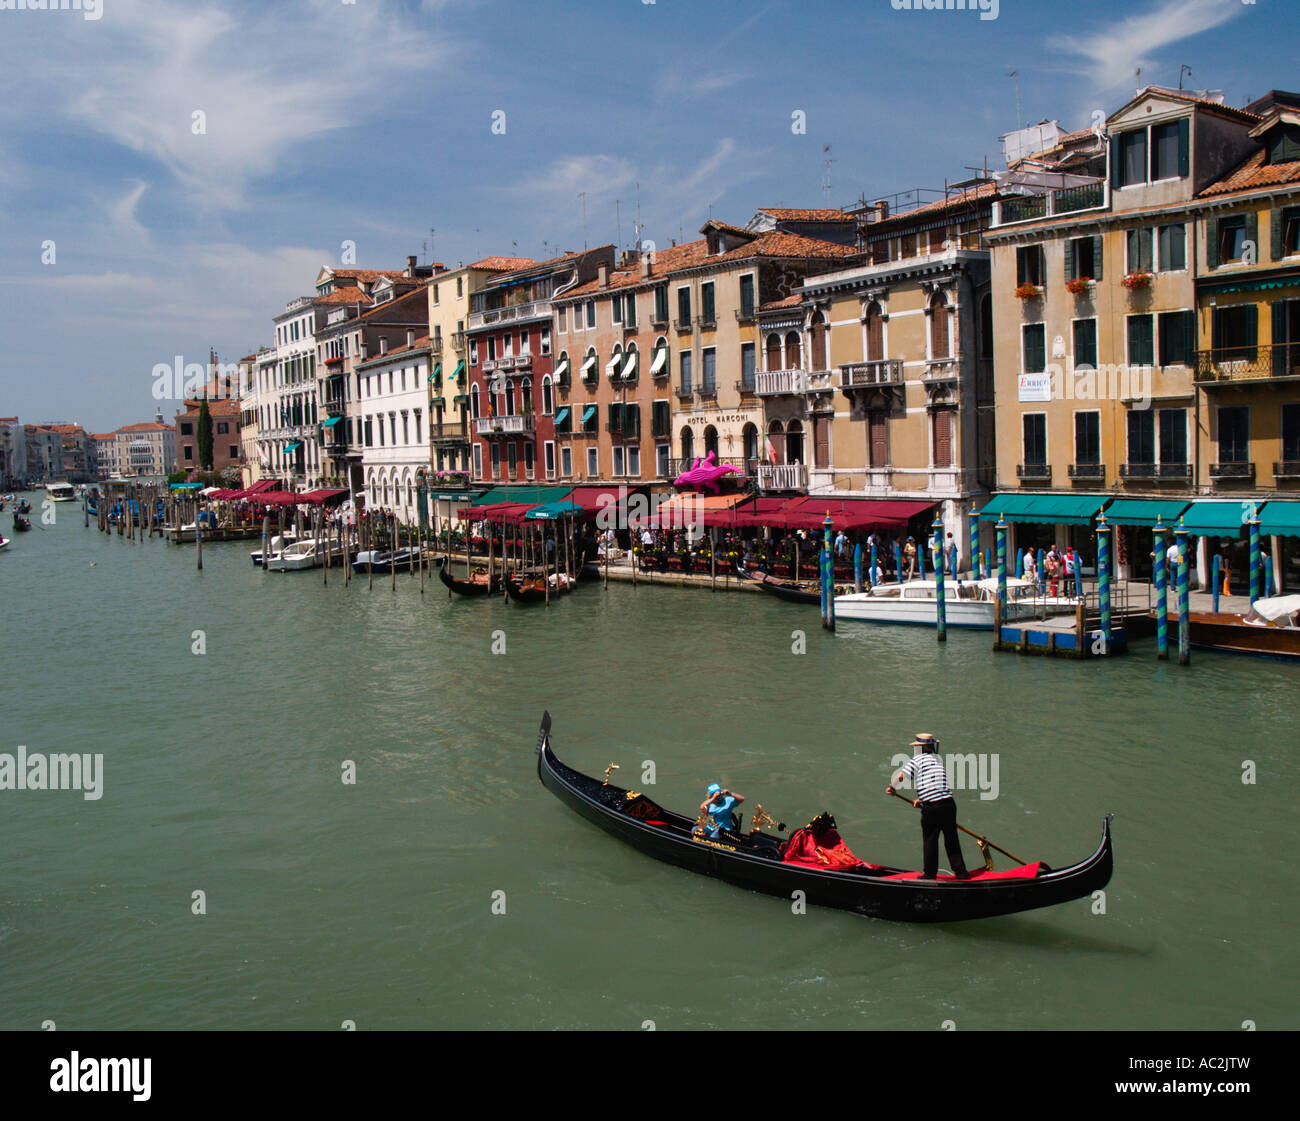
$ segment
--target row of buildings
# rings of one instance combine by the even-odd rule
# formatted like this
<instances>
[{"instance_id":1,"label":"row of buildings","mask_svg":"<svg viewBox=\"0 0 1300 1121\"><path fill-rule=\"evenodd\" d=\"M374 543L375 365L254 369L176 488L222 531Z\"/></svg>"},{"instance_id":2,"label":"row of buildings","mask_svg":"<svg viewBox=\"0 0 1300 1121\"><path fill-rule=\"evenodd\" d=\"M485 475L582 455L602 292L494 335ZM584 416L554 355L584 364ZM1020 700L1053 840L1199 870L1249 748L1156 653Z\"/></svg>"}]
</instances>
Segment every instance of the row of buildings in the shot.
<instances>
[{"instance_id":1,"label":"row of buildings","mask_svg":"<svg viewBox=\"0 0 1300 1121\"><path fill-rule=\"evenodd\" d=\"M1006 169L977 175L903 208L883 200L846 209L762 207L741 226L710 219L691 242L571 251L546 261L497 256L454 267L407 260L404 270L320 269L311 294L292 299L274 319L274 343L239 363L231 398L215 454L244 467L246 482L273 475L290 485L337 486L413 519L417 472L423 467L440 487L534 482L629 484L663 490L698 457L713 456L760 492L932 501L957 541L967 542L972 512L1019 497L1019 542L1030 545L1092 531L1081 509L1119 496L1148 502L1120 540L1121 564L1149 554L1153 515L1211 496L1251 506L1300 495L1300 95L1276 91L1240 109L1215 96L1149 87L1092 130L1064 132L1052 121L1006 136ZM179 464L192 465L193 404L176 421ZM1022 516L1032 495L1039 517Z\"/></svg>"},{"instance_id":2,"label":"row of buildings","mask_svg":"<svg viewBox=\"0 0 1300 1121\"><path fill-rule=\"evenodd\" d=\"M176 459L175 428L164 423L160 412L153 421L127 425L111 432L93 433L74 423L22 424L17 416L0 418L0 488L7 491L52 481L83 482L128 476L159 476L174 470Z\"/></svg>"}]
</instances>

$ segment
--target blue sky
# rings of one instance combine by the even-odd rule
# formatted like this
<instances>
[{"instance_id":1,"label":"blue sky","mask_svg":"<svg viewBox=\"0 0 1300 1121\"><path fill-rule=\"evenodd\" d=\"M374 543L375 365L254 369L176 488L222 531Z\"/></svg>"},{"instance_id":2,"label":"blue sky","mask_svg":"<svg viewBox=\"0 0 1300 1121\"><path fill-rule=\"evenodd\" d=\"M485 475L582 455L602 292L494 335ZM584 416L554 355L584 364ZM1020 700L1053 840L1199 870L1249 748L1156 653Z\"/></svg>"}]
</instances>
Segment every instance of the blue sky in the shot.
<instances>
[{"instance_id":1,"label":"blue sky","mask_svg":"<svg viewBox=\"0 0 1300 1121\"><path fill-rule=\"evenodd\" d=\"M896 11L890 0L602 0L274 0L103 0L102 19L86 20L81 12L0 11L0 329L0 415L78 422L98 431L152 416L154 364L204 360L210 345L228 362L272 339L271 318L352 240L362 267L398 267L433 234L433 257L450 265L492 254L541 256L577 247L586 242L631 244L639 199L643 236L663 245L716 216L742 225L759 205L823 206L824 146L830 144L832 206L961 179L968 165L1002 166L999 136L1017 125L1015 69L1024 124L1058 118L1065 127L1084 127L1094 109L1112 112L1141 84L1177 85L1182 62L1193 68L1185 87L1223 89L1234 106L1274 88L1300 88L1295 60L1300 14L1296 0L1000 0L997 20L966 12ZM792 131L794 111L806 113L806 133ZM55 242L55 263L41 263L45 241ZM491 131L496 110L504 112L504 135ZM205 132L194 132L193 111L205 113Z\"/></svg>"}]
</instances>

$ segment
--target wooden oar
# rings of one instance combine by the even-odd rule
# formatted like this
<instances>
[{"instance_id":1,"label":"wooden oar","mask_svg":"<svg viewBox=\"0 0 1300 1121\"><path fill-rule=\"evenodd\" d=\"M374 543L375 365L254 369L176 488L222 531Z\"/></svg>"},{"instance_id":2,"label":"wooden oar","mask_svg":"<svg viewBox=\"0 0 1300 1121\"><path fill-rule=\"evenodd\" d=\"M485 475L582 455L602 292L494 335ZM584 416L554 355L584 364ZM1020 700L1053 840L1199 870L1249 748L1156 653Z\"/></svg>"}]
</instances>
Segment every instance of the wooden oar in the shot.
<instances>
[{"instance_id":1,"label":"wooden oar","mask_svg":"<svg viewBox=\"0 0 1300 1121\"><path fill-rule=\"evenodd\" d=\"M958 829L976 839L982 849L985 846L992 848L1014 860L1022 866L1029 863L991 842L985 837L957 823ZM911 805L913 800L906 797L895 790L891 790L893 796Z\"/></svg>"}]
</instances>

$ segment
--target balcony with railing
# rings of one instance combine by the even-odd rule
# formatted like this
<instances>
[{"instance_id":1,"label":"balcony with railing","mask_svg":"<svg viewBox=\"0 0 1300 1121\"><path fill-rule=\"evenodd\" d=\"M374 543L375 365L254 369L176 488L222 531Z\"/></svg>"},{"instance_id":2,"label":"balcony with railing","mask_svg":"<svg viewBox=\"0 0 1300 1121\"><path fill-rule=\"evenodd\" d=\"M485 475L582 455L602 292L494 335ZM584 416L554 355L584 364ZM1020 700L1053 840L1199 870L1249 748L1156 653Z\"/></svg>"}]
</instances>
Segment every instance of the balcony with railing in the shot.
<instances>
[{"instance_id":1,"label":"balcony with railing","mask_svg":"<svg viewBox=\"0 0 1300 1121\"><path fill-rule=\"evenodd\" d=\"M757 478L759 489L765 491L795 491L808 490L808 468L802 464L759 464L757 470Z\"/></svg>"},{"instance_id":2,"label":"balcony with railing","mask_svg":"<svg viewBox=\"0 0 1300 1121\"><path fill-rule=\"evenodd\" d=\"M1016 223L1104 208L1106 204L1106 184L1100 180L1096 182L1059 188L1032 195L1017 195L1004 198L994 203L994 226L1004 226Z\"/></svg>"},{"instance_id":3,"label":"balcony with railing","mask_svg":"<svg viewBox=\"0 0 1300 1121\"><path fill-rule=\"evenodd\" d=\"M1120 479L1125 480L1159 481L1164 480L1185 481L1191 478L1191 464L1186 462L1155 463L1151 462L1131 462L1120 465Z\"/></svg>"},{"instance_id":4,"label":"balcony with railing","mask_svg":"<svg viewBox=\"0 0 1300 1121\"><path fill-rule=\"evenodd\" d=\"M434 334L430 340L430 348L433 355L437 356L441 356L443 351L443 339L441 334Z\"/></svg>"},{"instance_id":5,"label":"balcony with railing","mask_svg":"<svg viewBox=\"0 0 1300 1121\"><path fill-rule=\"evenodd\" d=\"M1300 479L1300 460L1293 460L1274 461L1273 466L1273 472L1275 479L1282 480Z\"/></svg>"},{"instance_id":6,"label":"balcony with railing","mask_svg":"<svg viewBox=\"0 0 1300 1121\"><path fill-rule=\"evenodd\" d=\"M1019 480L1039 483L1050 483L1052 475L1052 469L1050 464L1018 464L1017 469L1017 476Z\"/></svg>"},{"instance_id":7,"label":"balcony with railing","mask_svg":"<svg viewBox=\"0 0 1300 1121\"><path fill-rule=\"evenodd\" d=\"M1234 462L1218 462L1209 464L1209 477L1216 482L1253 482L1255 478L1255 463L1248 461L1236 461Z\"/></svg>"},{"instance_id":8,"label":"balcony with railing","mask_svg":"<svg viewBox=\"0 0 1300 1121\"><path fill-rule=\"evenodd\" d=\"M465 444L469 442L469 427L467 422L453 421L451 422L434 422L430 424L429 436L432 445Z\"/></svg>"},{"instance_id":9,"label":"balcony with railing","mask_svg":"<svg viewBox=\"0 0 1300 1121\"><path fill-rule=\"evenodd\" d=\"M477 435L488 437L498 436L507 437L532 434L534 430L534 415L530 413L492 417L479 417L476 422Z\"/></svg>"},{"instance_id":10,"label":"balcony with railing","mask_svg":"<svg viewBox=\"0 0 1300 1121\"><path fill-rule=\"evenodd\" d=\"M539 300L523 304L514 305L478 312L471 312L467 321L467 330L473 330L500 324L512 324L532 320L550 318L552 313L551 300Z\"/></svg>"},{"instance_id":11,"label":"balcony with railing","mask_svg":"<svg viewBox=\"0 0 1300 1121\"><path fill-rule=\"evenodd\" d=\"M460 352L466 351L466 339L465 332L462 330L452 333L451 338L454 349Z\"/></svg>"},{"instance_id":12,"label":"balcony with railing","mask_svg":"<svg viewBox=\"0 0 1300 1121\"><path fill-rule=\"evenodd\" d=\"M903 381L903 363L901 359L886 359L874 361L842 365L839 368L841 388L845 389L887 385L901 385Z\"/></svg>"},{"instance_id":13,"label":"balcony with railing","mask_svg":"<svg viewBox=\"0 0 1300 1121\"><path fill-rule=\"evenodd\" d=\"M1068 466L1068 477L1073 480L1104 481L1106 469L1104 464L1098 463L1073 463Z\"/></svg>"},{"instance_id":14,"label":"balcony with railing","mask_svg":"<svg viewBox=\"0 0 1300 1121\"><path fill-rule=\"evenodd\" d=\"M761 397L804 394L808 387L807 373L800 369L781 369L758 372L756 376L756 393Z\"/></svg>"},{"instance_id":15,"label":"balcony with railing","mask_svg":"<svg viewBox=\"0 0 1300 1121\"><path fill-rule=\"evenodd\" d=\"M942 358L938 359L927 360L925 370L922 376L923 382L927 384L936 384L958 382L960 369L958 361L954 358Z\"/></svg>"},{"instance_id":16,"label":"balcony with railing","mask_svg":"<svg viewBox=\"0 0 1300 1121\"><path fill-rule=\"evenodd\" d=\"M1208 351L1198 351L1196 355L1196 381L1213 383L1270 380L1287 380L1300 379L1300 342L1291 344L1226 347Z\"/></svg>"}]
</instances>

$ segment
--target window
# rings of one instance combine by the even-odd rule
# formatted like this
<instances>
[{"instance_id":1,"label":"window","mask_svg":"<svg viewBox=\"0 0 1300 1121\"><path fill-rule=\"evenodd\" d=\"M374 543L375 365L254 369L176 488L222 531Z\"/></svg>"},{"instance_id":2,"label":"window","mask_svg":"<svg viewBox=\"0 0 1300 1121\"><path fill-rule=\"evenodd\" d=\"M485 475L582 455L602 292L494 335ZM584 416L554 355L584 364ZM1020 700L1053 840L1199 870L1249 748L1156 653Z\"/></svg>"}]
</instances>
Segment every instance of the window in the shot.
<instances>
[{"instance_id":1,"label":"window","mask_svg":"<svg viewBox=\"0 0 1300 1121\"><path fill-rule=\"evenodd\" d=\"M874 468L882 468L889 465L888 438L888 419L886 411L877 409L870 412L868 421L870 466Z\"/></svg>"},{"instance_id":2,"label":"window","mask_svg":"<svg viewBox=\"0 0 1300 1121\"><path fill-rule=\"evenodd\" d=\"M623 320L623 300L621 295L617 295L611 298L611 321L615 324L621 324Z\"/></svg>"},{"instance_id":3,"label":"window","mask_svg":"<svg viewBox=\"0 0 1300 1121\"><path fill-rule=\"evenodd\" d=\"M1122 187L1147 182L1147 134L1145 129L1121 134L1118 138L1117 180L1115 186Z\"/></svg>"},{"instance_id":4,"label":"window","mask_svg":"<svg viewBox=\"0 0 1300 1121\"><path fill-rule=\"evenodd\" d=\"M1022 419L1024 460L1025 466L1047 466L1046 434L1046 414L1040 413L1024 414Z\"/></svg>"},{"instance_id":5,"label":"window","mask_svg":"<svg viewBox=\"0 0 1300 1121\"><path fill-rule=\"evenodd\" d=\"M594 434L598 432L598 415L597 406L593 405L584 406L583 417L583 422L582 432L589 434Z\"/></svg>"},{"instance_id":6,"label":"window","mask_svg":"<svg viewBox=\"0 0 1300 1121\"><path fill-rule=\"evenodd\" d=\"M668 290L667 285L659 285L654 290L654 322L659 323L667 323L669 317L668 310Z\"/></svg>"},{"instance_id":7,"label":"window","mask_svg":"<svg viewBox=\"0 0 1300 1121\"><path fill-rule=\"evenodd\" d=\"M533 478L535 464L534 457L534 445L531 443L524 443L524 462L526 477Z\"/></svg>"},{"instance_id":8,"label":"window","mask_svg":"<svg viewBox=\"0 0 1300 1121\"><path fill-rule=\"evenodd\" d=\"M586 327L590 329L594 329L596 325L596 300L588 300L586 304Z\"/></svg>"},{"instance_id":9,"label":"window","mask_svg":"<svg viewBox=\"0 0 1300 1121\"><path fill-rule=\"evenodd\" d=\"M1162 313L1158 316L1160 355L1160 366L1181 365L1190 366L1194 360L1195 334L1195 314L1191 310L1178 312Z\"/></svg>"},{"instance_id":10,"label":"window","mask_svg":"<svg viewBox=\"0 0 1300 1121\"><path fill-rule=\"evenodd\" d=\"M492 477L494 480L500 477L500 445L493 443L490 448L490 462Z\"/></svg>"},{"instance_id":11,"label":"window","mask_svg":"<svg viewBox=\"0 0 1300 1121\"><path fill-rule=\"evenodd\" d=\"M670 470L670 453L671 449L669 444L658 444L656 447L656 476L662 478L667 478Z\"/></svg>"},{"instance_id":12,"label":"window","mask_svg":"<svg viewBox=\"0 0 1300 1121\"><path fill-rule=\"evenodd\" d=\"M1030 284L1043 286L1045 276L1044 251L1041 245L1017 248L1017 285Z\"/></svg>"},{"instance_id":13,"label":"window","mask_svg":"<svg viewBox=\"0 0 1300 1121\"><path fill-rule=\"evenodd\" d=\"M1179 141L1180 123L1176 121L1161 125L1151 126L1151 181L1157 181L1163 179L1180 177L1180 145Z\"/></svg>"},{"instance_id":14,"label":"window","mask_svg":"<svg viewBox=\"0 0 1300 1121\"><path fill-rule=\"evenodd\" d=\"M191 460L194 458L193 445L184 445L183 452L183 458L187 460Z\"/></svg>"},{"instance_id":15,"label":"window","mask_svg":"<svg viewBox=\"0 0 1300 1121\"><path fill-rule=\"evenodd\" d=\"M472 467L474 478L482 478L482 450L481 445L475 444L472 449Z\"/></svg>"},{"instance_id":16,"label":"window","mask_svg":"<svg viewBox=\"0 0 1300 1121\"><path fill-rule=\"evenodd\" d=\"M1102 278L1102 240L1100 236L1091 236L1067 240L1065 244L1065 274L1067 280L1089 279L1097 280Z\"/></svg>"},{"instance_id":17,"label":"window","mask_svg":"<svg viewBox=\"0 0 1300 1121\"><path fill-rule=\"evenodd\" d=\"M1130 410L1127 415L1127 463L1131 465L1152 465L1156 462L1155 455L1155 416L1151 410Z\"/></svg>"},{"instance_id":18,"label":"window","mask_svg":"<svg viewBox=\"0 0 1300 1121\"><path fill-rule=\"evenodd\" d=\"M1222 406L1217 409L1218 431L1218 462L1222 464L1231 463L1244 463L1249 461L1249 406Z\"/></svg>"},{"instance_id":19,"label":"window","mask_svg":"<svg viewBox=\"0 0 1300 1121\"><path fill-rule=\"evenodd\" d=\"M1155 361L1153 338L1153 317L1148 315L1127 316L1128 364L1132 366L1153 366Z\"/></svg>"},{"instance_id":20,"label":"window","mask_svg":"<svg viewBox=\"0 0 1300 1121\"><path fill-rule=\"evenodd\" d=\"M754 293L754 277L751 273L740 277L740 309L742 316L749 317L753 315L755 306Z\"/></svg>"},{"instance_id":21,"label":"window","mask_svg":"<svg viewBox=\"0 0 1300 1121\"><path fill-rule=\"evenodd\" d=\"M490 336L487 340L487 360L493 361L497 358L496 341L496 336Z\"/></svg>"},{"instance_id":22,"label":"window","mask_svg":"<svg viewBox=\"0 0 1300 1121\"><path fill-rule=\"evenodd\" d=\"M1273 225L1274 247L1273 258L1278 259L1300 253L1300 207L1293 207L1285 210L1273 212L1271 219Z\"/></svg>"},{"instance_id":23,"label":"window","mask_svg":"<svg viewBox=\"0 0 1300 1121\"><path fill-rule=\"evenodd\" d=\"M948 359L951 355L950 344L950 311L943 293L937 293L930 304L930 356L932 360Z\"/></svg>"},{"instance_id":24,"label":"window","mask_svg":"<svg viewBox=\"0 0 1300 1121\"><path fill-rule=\"evenodd\" d=\"M433 302L435 305L439 303L439 284L432 284L432 290Z\"/></svg>"},{"instance_id":25,"label":"window","mask_svg":"<svg viewBox=\"0 0 1300 1121\"><path fill-rule=\"evenodd\" d=\"M756 380L756 349L754 343L743 343L741 347L741 388L750 391L755 390Z\"/></svg>"},{"instance_id":26,"label":"window","mask_svg":"<svg viewBox=\"0 0 1300 1121\"><path fill-rule=\"evenodd\" d=\"M635 327L637 323L636 302L636 297L634 293L628 293L625 298L625 303L624 322L627 327Z\"/></svg>"},{"instance_id":27,"label":"window","mask_svg":"<svg viewBox=\"0 0 1300 1121\"><path fill-rule=\"evenodd\" d=\"M1150 226L1127 230L1127 272L1131 274L1140 271L1153 271L1153 231Z\"/></svg>"},{"instance_id":28,"label":"window","mask_svg":"<svg viewBox=\"0 0 1300 1121\"><path fill-rule=\"evenodd\" d=\"M669 435L670 423L670 409L669 402L665 400L659 400L652 403L652 435L656 438L662 438Z\"/></svg>"},{"instance_id":29,"label":"window","mask_svg":"<svg viewBox=\"0 0 1300 1121\"><path fill-rule=\"evenodd\" d=\"M685 326L689 325L691 318L691 295L689 287L678 288L677 294L678 296L678 321L680 326Z\"/></svg>"},{"instance_id":30,"label":"window","mask_svg":"<svg viewBox=\"0 0 1300 1121\"><path fill-rule=\"evenodd\" d=\"M915 232L901 236L899 240L899 255L900 259L907 259L916 256L917 248L917 238Z\"/></svg>"},{"instance_id":31,"label":"window","mask_svg":"<svg viewBox=\"0 0 1300 1121\"><path fill-rule=\"evenodd\" d=\"M463 277L457 277L457 299L462 298L464 293L463 286Z\"/></svg>"},{"instance_id":32,"label":"window","mask_svg":"<svg viewBox=\"0 0 1300 1121\"><path fill-rule=\"evenodd\" d=\"M180 427L181 429L181 434L185 436L189 436L193 435L194 429L192 422L182 422Z\"/></svg>"},{"instance_id":33,"label":"window","mask_svg":"<svg viewBox=\"0 0 1300 1121\"><path fill-rule=\"evenodd\" d=\"M1022 326L1023 358L1023 373L1040 373L1045 371L1046 367L1045 340L1045 325L1040 323Z\"/></svg>"},{"instance_id":34,"label":"window","mask_svg":"<svg viewBox=\"0 0 1300 1121\"><path fill-rule=\"evenodd\" d=\"M560 471L562 476L567 478L572 476L573 472L572 467L572 450L568 445L561 447L560 454ZM553 450L553 445L548 443L546 446L549 450L548 463L548 476L549 478L550 464L554 457Z\"/></svg>"},{"instance_id":35,"label":"window","mask_svg":"<svg viewBox=\"0 0 1300 1121\"><path fill-rule=\"evenodd\" d=\"M716 348L705 348L702 353L702 371L701 392L708 393L716 393Z\"/></svg>"},{"instance_id":36,"label":"window","mask_svg":"<svg viewBox=\"0 0 1300 1121\"><path fill-rule=\"evenodd\" d=\"M953 466L952 431L953 410L948 409L936 409L931 414L933 457L934 468L949 468Z\"/></svg>"},{"instance_id":37,"label":"window","mask_svg":"<svg viewBox=\"0 0 1300 1121\"><path fill-rule=\"evenodd\" d=\"M1281 406L1281 416L1282 460L1289 463L1300 461L1300 403L1288 403Z\"/></svg>"},{"instance_id":38,"label":"window","mask_svg":"<svg viewBox=\"0 0 1300 1121\"><path fill-rule=\"evenodd\" d=\"M1158 414L1159 436L1159 455L1161 463L1182 465L1188 463L1187 445L1187 409L1161 409Z\"/></svg>"},{"instance_id":39,"label":"window","mask_svg":"<svg viewBox=\"0 0 1300 1121\"><path fill-rule=\"evenodd\" d=\"M683 395L688 395L692 393L692 351L683 351L680 355L680 390Z\"/></svg>"},{"instance_id":40,"label":"window","mask_svg":"<svg viewBox=\"0 0 1300 1121\"><path fill-rule=\"evenodd\" d=\"M551 353L551 329L547 325L541 328L540 337L540 354L548 357Z\"/></svg>"},{"instance_id":41,"label":"window","mask_svg":"<svg viewBox=\"0 0 1300 1121\"><path fill-rule=\"evenodd\" d=\"M1242 260L1244 254L1247 235L1245 215L1240 215L1219 220L1218 224L1216 244L1218 249L1218 262L1223 263Z\"/></svg>"},{"instance_id":42,"label":"window","mask_svg":"<svg viewBox=\"0 0 1300 1121\"><path fill-rule=\"evenodd\" d=\"M1076 369L1084 368L1095 369L1097 364L1097 319L1074 320L1073 327L1073 343L1074 365Z\"/></svg>"},{"instance_id":43,"label":"window","mask_svg":"<svg viewBox=\"0 0 1300 1121\"><path fill-rule=\"evenodd\" d=\"M559 332L563 333L567 332L567 306L562 306L557 309L557 327Z\"/></svg>"},{"instance_id":44,"label":"window","mask_svg":"<svg viewBox=\"0 0 1300 1121\"><path fill-rule=\"evenodd\" d=\"M554 412L553 399L553 389L551 379L549 375L543 377L542 396L542 411L544 415L550 415Z\"/></svg>"},{"instance_id":45,"label":"window","mask_svg":"<svg viewBox=\"0 0 1300 1121\"><path fill-rule=\"evenodd\" d=\"M1256 304L1242 304L1214 308L1212 316L1212 349L1215 361L1254 361L1257 357L1258 315Z\"/></svg>"},{"instance_id":46,"label":"window","mask_svg":"<svg viewBox=\"0 0 1300 1121\"><path fill-rule=\"evenodd\" d=\"M1185 226L1181 224L1160 226L1158 230L1159 271L1180 271L1186 269Z\"/></svg>"},{"instance_id":47,"label":"window","mask_svg":"<svg viewBox=\"0 0 1300 1121\"><path fill-rule=\"evenodd\" d=\"M1075 449L1074 462L1078 465L1098 465L1100 461L1100 413L1095 411L1076 411L1074 415L1075 419Z\"/></svg>"},{"instance_id":48,"label":"window","mask_svg":"<svg viewBox=\"0 0 1300 1121\"><path fill-rule=\"evenodd\" d=\"M620 477L624 475L624 447L615 445L612 449L612 475L615 477Z\"/></svg>"},{"instance_id":49,"label":"window","mask_svg":"<svg viewBox=\"0 0 1300 1121\"><path fill-rule=\"evenodd\" d=\"M470 345L470 361L472 365L477 365L479 361L478 342L473 340Z\"/></svg>"},{"instance_id":50,"label":"window","mask_svg":"<svg viewBox=\"0 0 1300 1121\"><path fill-rule=\"evenodd\" d=\"M714 282L707 282L701 285L701 305L702 319L705 324L710 324L716 322L714 287Z\"/></svg>"},{"instance_id":51,"label":"window","mask_svg":"<svg viewBox=\"0 0 1300 1121\"><path fill-rule=\"evenodd\" d=\"M232 460L238 458L240 454L239 446L235 445L229 445L229 456Z\"/></svg>"},{"instance_id":52,"label":"window","mask_svg":"<svg viewBox=\"0 0 1300 1121\"><path fill-rule=\"evenodd\" d=\"M626 448L626 470L629 477L640 477L640 460L639 462L640 451L639 447L635 445L631 445Z\"/></svg>"},{"instance_id":53,"label":"window","mask_svg":"<svg viewBox=\"0 0 1300 1121\"><path fill-rule=\"evenodd\" d=\"M598 449L594 447L588 447L586 454L586 473L588 478L595 478L599 477L598 457Z\"/></svg>"}]
</instances>

